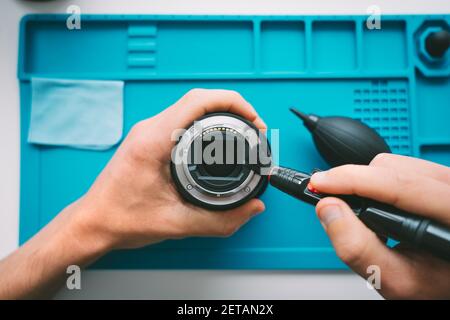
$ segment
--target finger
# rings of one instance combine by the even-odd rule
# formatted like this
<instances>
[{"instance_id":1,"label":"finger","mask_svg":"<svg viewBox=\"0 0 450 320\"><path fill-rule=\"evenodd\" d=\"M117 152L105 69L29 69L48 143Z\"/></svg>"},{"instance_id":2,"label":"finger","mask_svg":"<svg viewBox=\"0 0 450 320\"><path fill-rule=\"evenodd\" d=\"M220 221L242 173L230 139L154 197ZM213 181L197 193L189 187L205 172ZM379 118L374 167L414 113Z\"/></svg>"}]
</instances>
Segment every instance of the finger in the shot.
<instances>
[{"instance_id":1,"label":"finger","mask_svg":"<svg viewBox=\"0 0 450 320\"><path fill-rule=\"evenodd\" d=\"M201 212L198 211L191 215L189 224L193 234L199 236L229 236L236 232L239 228L254 216L264 211L265 207L263 202L258 199L251 199L251 200L239 207L231 210L223 211L209 211L205 210Z\"/></svg>"},{"instance_id":2,"label":"finger","mask_svg":"<svg viewBox=\"0 0 450 320\"><path fill-rule=\"evenodd\" d=\"M390 168L416 174L422 175L442 182L450 185L450 168L442 165L421 159L410 157L405 156L383 153L379 154L371 161L370 166L374 166Z\"/></svg>"},{"instance_id":3,"label":"finger","mask_svg":"<svg viewBox=\"0 0 450 320\"><path fill-rule=\"evenodd\" d=\"M311 182L312 186L321 192L332 194L354 194L387 203L404 210L412 212L438 220L450 226L450 217L447 210L450 206L450 189L448 185L430 178L389 168L371 166L349 165L345 165L325 171L316 173L311 177Z\"/></svg>"},{"instance_id":4,"label":"finger","mask_svg":"<svg viewBox=\"0 0 450 320\"><path fill-rule=\"evenodd\" d=\"M404 258L399 254L391 250L382 243L379 238L360 221L346 204L341 200L329 197L322 200L317 204L316 211L318 216L327 234L330 239L337 254L341 260L357 273L366 279L371 275L370 266L377 266L382 273L381 279L382 283L381 289L388 289L382 287L387 283L395 279L393 272L402 272L406 266Z\"/></svg>"},{"instance_id":5,"label":"finger","mask_svg":"<svg viewBox=\"0 0 450 320\"><path fill-rule=\"evenodd\" d=\"M235 91L218 89L193 89L186 94L177 102L162 113L162 115L170 120L169 122L173 129L185 128L195 120L208 113L215 112L230 112L241 116L255 124L258 129L265 129L266 125L258 115L253 106L244 99L240 94Z\"/></svg>"},{"instance_id":6,"label":"finger","mask_svg":"<svg viewBox=\"0 0 450 320\"><path fill-rule=\"evenodd\" d=\"M450 284L450 266L449 262L437 258L424 251L414 248L409 245L402 243L396 245L393 249L404 257L409 261L410 269L408 273L414 284L405 290L410 293L408 298L412 298L441 299L445 297L449 298L450 294L449 290ZM408 296L403 291L403 297ZM449 279L448 281L442 280L444 279Z\"/></svg>"}]
</instances>

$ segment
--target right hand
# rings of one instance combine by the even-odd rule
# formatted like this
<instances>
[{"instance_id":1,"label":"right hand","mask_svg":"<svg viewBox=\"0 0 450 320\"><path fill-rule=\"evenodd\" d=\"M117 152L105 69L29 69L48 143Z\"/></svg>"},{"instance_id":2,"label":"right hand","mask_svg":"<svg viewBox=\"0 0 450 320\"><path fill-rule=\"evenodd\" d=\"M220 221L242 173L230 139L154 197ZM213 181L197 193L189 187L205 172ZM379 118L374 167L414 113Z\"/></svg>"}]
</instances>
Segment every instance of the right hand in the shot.
<instances>
[{"instance_id":1,"label":"right hand","mask_svg":"<svg viewBox=\"0 0 450 320\"><path fill-rule=\"evenodd\" d=\"M316 208L318 215L340 258L356 272L366 279L369 275L368 266L377 265L381 271L381 286L378 291L386 298L407 298L450 299L450 263L432 256L422 251L400 244L393 249L388 248L379 238L358 219L348 205L341 200L329 197L320 201ZM368 166L346 165L315 174L311 178L311 185L320 192L332 194L354 194L387 203L404 210L432 219L450 227L450 168L423 160L391 154L379 154Z\"/></svg>"}]
</instances>

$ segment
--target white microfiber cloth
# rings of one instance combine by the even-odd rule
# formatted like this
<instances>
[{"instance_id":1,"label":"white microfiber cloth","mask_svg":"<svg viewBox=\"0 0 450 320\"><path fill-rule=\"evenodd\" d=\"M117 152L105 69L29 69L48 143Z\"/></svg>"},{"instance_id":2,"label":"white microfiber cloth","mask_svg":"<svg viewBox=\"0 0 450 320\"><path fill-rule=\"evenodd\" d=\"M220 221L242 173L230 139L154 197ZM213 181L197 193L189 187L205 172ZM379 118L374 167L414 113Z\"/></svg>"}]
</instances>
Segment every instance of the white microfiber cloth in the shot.
<instances>
[{"instance_id":1,"label":"white microfiber cloth","mask_svg":"<svg viewBox=\"0 0 450 320\"><path fill-rule=\"evenodd\" d=\"M72 80L41 78L32 78L31 82L32 92L32 106L28 142L36 144L71 147L75 148L95 150L105 150L112 147L121 140L123 131L123 81Z\"/></svg>"}]
</instances>

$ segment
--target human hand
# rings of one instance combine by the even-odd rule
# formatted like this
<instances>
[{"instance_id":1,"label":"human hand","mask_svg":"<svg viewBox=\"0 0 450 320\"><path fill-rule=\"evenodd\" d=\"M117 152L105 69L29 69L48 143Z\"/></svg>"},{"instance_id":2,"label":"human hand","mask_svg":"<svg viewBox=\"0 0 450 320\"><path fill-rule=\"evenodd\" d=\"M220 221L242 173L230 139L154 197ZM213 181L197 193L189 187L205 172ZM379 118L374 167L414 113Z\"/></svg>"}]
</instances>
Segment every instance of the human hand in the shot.
<instances>
[{"instance_id":1,"label":"human hand","mask_svg":"<svg viewBox=\"0 0 450 320\"><path fill-rule=\"evenodd\" d=\"M390 249L369 229L362 223L342 200L329 197L320 201L315 209L339 257L356 272L365 278L369 276L367 268L373 264L381 269L381 286L378 292L386 298L450 298L450 263L402 244ZM353 194L377 200L416 214L421 215L450 226L450 168L423 160L398 155L380 154L368 166L346 165L315 174L311 177L311 185L320 192L334 194Z\"/></svg>"},{"instance_id":2,"label":"human hand","mask_svg":"<svg viewBox=\"0 0 450 320\"><path fill-rule=\"evenodd\" d=\"M123 248L138 247L169 239L182 238L190 236L229 236L254 215L264 210L264 205L261 200L253 199L238 208L222 212L212 212L192 205L181 198L176 190L171 178L169 168L171 151L176 141L171 141L174 130L185 128L204 114L212 112L227 111L240 115L251 121L260 129L264 129L265 125L252 106L235 91L194 89L189 92L173 105L154 117L141 121L134 126L109 163L97 179L87 194L80 200L79 221L89 233L95 233L112 248Z\"/></svg>"},{"instance_id":3,"label":"human hand","mask_svg":"<svg viewBox=\"0 0 450 320\"><path fill-rule=\"evenodd\" d=\"M251 121L260 129L264 129L265 125L251 105L236 92L223 90L208 90L196 89L190 91L176 103L154 117L141 121L135 125L90 189L84 196L67 207L33 237L6 258L0 261L0 299L39 298L51 296L65 280L68 266L85 266L91 263L112 249L138 247L168 239L181 238L191 236L229 236L254 215L264 210L264 204L259 199L253 199L238 208L222 212L212 212L192 205L182 200L172 182L169 169L172 148L176 142L171 140L174 130L184 128L203 115L210 112L227 111L237 114Z\"/></svg>"}]
</instances>

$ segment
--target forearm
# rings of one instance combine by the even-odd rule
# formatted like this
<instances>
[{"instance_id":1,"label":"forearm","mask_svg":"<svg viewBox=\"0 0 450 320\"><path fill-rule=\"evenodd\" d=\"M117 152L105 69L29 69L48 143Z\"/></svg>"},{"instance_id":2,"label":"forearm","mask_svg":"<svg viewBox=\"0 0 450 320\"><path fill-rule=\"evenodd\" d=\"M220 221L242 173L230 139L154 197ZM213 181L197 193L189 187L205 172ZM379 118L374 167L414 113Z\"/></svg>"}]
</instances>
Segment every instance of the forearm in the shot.
<instances>
[{"instance_id":1,"label":"forearm","mask_svg":"<svg viewBox=\"0 0 450 320\"><path fill-rule=\"evenodd\" d=\"M16 251L0 262L0 299L43 298L50 297L63 283L67 276L66 271L69 265L85 266L94 261L109 250L106 240L90 228L89 224L82 221L89 214L79 214L84 210L89 210L80 203L76 202L65 209L41 231Z\"/></svg>"}]
</instances>

